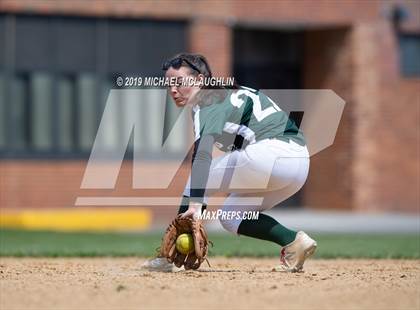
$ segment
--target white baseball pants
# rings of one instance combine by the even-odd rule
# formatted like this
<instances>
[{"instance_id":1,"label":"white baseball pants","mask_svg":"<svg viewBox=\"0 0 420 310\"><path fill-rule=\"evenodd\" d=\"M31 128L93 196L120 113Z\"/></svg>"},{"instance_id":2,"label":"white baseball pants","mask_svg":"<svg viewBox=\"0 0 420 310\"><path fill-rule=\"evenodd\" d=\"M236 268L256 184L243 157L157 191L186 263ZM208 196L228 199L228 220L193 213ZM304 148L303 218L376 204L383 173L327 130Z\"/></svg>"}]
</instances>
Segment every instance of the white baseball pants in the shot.
<instances>
[{"instance_id":1,"label":"white baseball pants","mask_svg":"<svg viewBox=\"0 0 420 310\"><path fill-rule=\"evenodd\" d=\"M243 150L235 151L213 159L210 169L205 198L217 192L229 193L223 205L222 211L263 211L269 209L293 195L303 186L307 178L309 169L309 154L306 146L300 146L292 141L288 142L276 139L266 139L250 145ZM225 229L236 234L242 218L220 218L220 222ZM263 201L258 204L253 203L247 204L245 198L260 197ZM184 195L190 196L190 178L184 190Z\"/></svg>"}]
</instances>

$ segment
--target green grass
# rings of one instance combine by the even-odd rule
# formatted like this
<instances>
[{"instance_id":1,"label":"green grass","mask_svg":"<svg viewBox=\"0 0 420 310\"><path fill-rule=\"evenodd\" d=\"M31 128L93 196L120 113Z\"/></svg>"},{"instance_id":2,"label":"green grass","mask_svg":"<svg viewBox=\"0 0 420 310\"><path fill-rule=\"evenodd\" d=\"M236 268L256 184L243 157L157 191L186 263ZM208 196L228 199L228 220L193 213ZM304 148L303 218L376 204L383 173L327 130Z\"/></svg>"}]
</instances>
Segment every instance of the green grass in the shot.
<instances>
[{"instance_id":1,"label":"green grass","mask_svg":"<svg viewBox=\"0 0 420 310\"><path fill-rule=\"evenodd\" d=\"M107 256L152 256L160 243L161 233L93 233L75 232L69 233L37 231L0 230L0 256L33 257L84 257ZM420 237L416 235L372 235L350 234L313 234L318 243L318 250L315 258L397 258L420 259ZM269 242L257 240L243 236L239 237L222 233L210 233L209 237L214 242L214 247L210 249L210 255L235 256L251 256L255 257L270 256L277 256L279 252L279 247Z\"/></svg>"}]
</instances>

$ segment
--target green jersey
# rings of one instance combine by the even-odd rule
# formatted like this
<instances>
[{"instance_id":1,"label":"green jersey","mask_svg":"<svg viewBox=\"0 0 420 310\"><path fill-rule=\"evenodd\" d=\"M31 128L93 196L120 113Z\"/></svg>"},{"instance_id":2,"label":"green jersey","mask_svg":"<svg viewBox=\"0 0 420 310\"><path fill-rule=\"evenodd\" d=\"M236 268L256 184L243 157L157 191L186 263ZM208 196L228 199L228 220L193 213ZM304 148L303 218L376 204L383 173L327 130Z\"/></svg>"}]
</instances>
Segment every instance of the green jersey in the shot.
<instances>
[{"instance_id":1,"label":"green jersey","mask_svg":"<svg viewBox=\"0 0 420 310\"><path fill-rule=\"evenodd\" d=\"M250 144L269 138L274 138L288 142L291 140L303 146L305 142L303 135L296 125L293 120L289 119L287 113L281 110L271 99L261 92L248 88L242 87L237 90L229 90L224 100L204 106L197 105L193 110L194 125L195 131L195 140L199 140L201 136L212 135L215 139L215 145L223 151L230 151L243 148Z\"/></svg>"}]
</instances>

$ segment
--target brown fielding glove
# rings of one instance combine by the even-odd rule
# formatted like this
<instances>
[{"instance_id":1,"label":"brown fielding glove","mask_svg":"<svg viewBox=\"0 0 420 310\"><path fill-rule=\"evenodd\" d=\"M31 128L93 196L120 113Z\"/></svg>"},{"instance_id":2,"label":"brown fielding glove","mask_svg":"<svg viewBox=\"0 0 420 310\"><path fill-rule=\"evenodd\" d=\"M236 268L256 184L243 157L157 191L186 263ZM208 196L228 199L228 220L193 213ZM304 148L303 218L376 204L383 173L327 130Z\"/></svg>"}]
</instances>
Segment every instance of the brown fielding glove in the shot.
<instances>
[{"instance_id":1,"label":"brown fielding glove","mask_svg":"<svg viewBox=\"0 0 420 310\"><path fill-rule=\"evenodd\" d=\"M208 253L208 237L201 220L190 217L181 218L179 214L167 228L162 240L160 255L167 258L168 261L175 264L178 268L184 265L185 270L192 269L198 269L203 261L208 259L206 257ZM176 243L177 237L184 233L188 233L192 235L194 242L195 251L187 255L180 253L176 248Z\"/></svg>"}]
</instances>

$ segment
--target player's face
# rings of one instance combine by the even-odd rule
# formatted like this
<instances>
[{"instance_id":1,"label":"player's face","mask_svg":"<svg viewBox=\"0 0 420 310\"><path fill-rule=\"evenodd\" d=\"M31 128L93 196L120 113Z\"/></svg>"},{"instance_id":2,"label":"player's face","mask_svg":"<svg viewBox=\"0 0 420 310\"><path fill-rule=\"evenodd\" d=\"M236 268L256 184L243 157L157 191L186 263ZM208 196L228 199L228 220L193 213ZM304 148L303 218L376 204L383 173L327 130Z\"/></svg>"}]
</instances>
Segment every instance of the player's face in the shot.
<instances>
[{"instance_id":1,"label":"player's face","mask_svg":"<svg viewBox=\"0 0 420 310\"><path fill-rule=\"evenodd\" d=\"M171 86L169 89L170 94L173 99L177 107L182 107L189 104L192 104L192 99L199 90L199 86L182 86L182 81L188 78L192 78L196 77L191 74L190 69L182 65L179 69L174 69L176 68L170 67L166 72L165 77L170 78L177 78L177 86Z\"/></svg>"}]
</instances>

